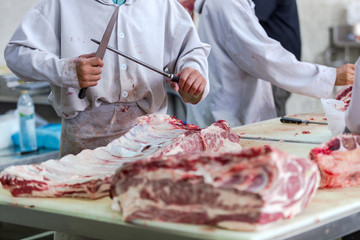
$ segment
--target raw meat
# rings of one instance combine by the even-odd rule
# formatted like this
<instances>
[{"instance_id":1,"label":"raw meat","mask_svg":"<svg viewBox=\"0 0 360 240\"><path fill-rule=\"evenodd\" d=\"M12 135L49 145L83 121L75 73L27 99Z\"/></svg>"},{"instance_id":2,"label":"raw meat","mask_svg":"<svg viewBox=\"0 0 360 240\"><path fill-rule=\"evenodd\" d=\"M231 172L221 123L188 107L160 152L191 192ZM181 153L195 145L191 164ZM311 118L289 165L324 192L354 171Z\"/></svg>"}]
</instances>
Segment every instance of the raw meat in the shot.
<instances>
[{"instance_id":1,"label":"raw meat","mask_svg":"<svg viewBox=\"0 0 360 240\"><path fill-rule=\"evenodd\" d=\"M93 150L85 150L76 155L68 155L58 160L50 160L37 165L31 165L13 166L6 169L0 173L0 181L4 189L9 190L13 196L50 197L78 197L95 199L108 196L111 180L116 170L125 163L148 157L175 154L181 152L206 151L210 152L223 151L240 151L241 147L239 143L240 137L235 133L233 133L226 122L220 121L205 129L199 129L196 125L185 124L181 121L167 115L147 115L137 119L138 124L127 133L119 139L115 140L105 147L100 147Z\"/></svg>"},{"instance_id":2,"label":"raw meat","mask_svg":"<svg viewBox=\"0 0 360 240\"><path fill-rule=\"evenodd\" d=\"M212 153L182 154L142 160L126 164L117 170L112 182L110 192L113 199L113 208L121 212L125 221L131 221L135 219L144 219L185 223L211 225L234 230L253 230L260 229L284 218L290 218L302 211L314 195L320 183L320 175L316 164L309 159L296 158L269 146L264 146L255 148L249 148L237 153Z\"/></svg>"},{"instance_id":3,"label":"raw meat","mask_svg":"<svg viewBox=\"0 0 360 240\"><path fill-rule=\"evenodd\" d=\"M338 100L339 100L345 103L345 106L339 110L346 111L350 103L352 94L352 85L349 86L347 86L338 91L335 95L335 99Z\"/></svg>"},{"instance_id":4,"label":"raw meat","mask_svg":"<svg viewBox=\"0 0 360 240\"><path fill-rule=\"evenodd\" d=\"M360 184L360 135L350 134L343 134L345 135L340 135L331 139L327 142L313 149L310 154L310 158L317 163L321 173L321 181L320 188L327 188L346 187Z\"/></svg>"},{"instance_id":5,"label":"raw meat","mask_svg":"<svg viewBox=\"0 0 360 240\"><path fill-rule=\"evenodd\" d=\"M195 1L196 0L179 0L180 4L188 11L192 18L193 18L194 5Z\"/></svg>"},{"instance_id":6,"label":"raw meat","mask_svg":"<svg viewBox=\"0 0 360 240\"><path fill-rule=\"evenodd\" d=\"M225 121L221 120L204 129L201 129L194 125L188 124L186 125L181 121L166 115L149 115L139 119L136 127L130 130L130 132L118 139L113 141L111 148L112 155L120 157L134 157L138 159L151 156L171 155L183 152L195 152L199 151L214 152L221 152L238 151L242 149L239 144L240 136L232 131L230 127Z\"/></svg>"}]
</instances>

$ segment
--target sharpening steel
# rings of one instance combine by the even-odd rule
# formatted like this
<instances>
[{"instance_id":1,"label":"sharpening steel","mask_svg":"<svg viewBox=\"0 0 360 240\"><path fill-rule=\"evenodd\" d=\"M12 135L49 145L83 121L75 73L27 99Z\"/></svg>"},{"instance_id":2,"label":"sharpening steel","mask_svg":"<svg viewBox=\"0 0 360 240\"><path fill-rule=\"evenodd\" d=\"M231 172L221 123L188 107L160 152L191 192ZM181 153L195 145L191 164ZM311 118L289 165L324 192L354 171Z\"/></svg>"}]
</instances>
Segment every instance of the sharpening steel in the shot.
<instances>
[{"instance_id":1,"label":"sharpening steel","mask_svg":"<svg viewBox=\"0 0 360 240\"><path fill-rule=\"evenodd\" d=\"M126 58L139 64L145 67L162 75L170 79L171 79L172 82L179 82L179 77L178 77L173 74L168 73L158 69L144 62L126 54L126 53L120 51L110 46L107 46L107 49ZM93 39L90 40L94 42L100 45L100 41Z\"/></svg>"}]
</instances>

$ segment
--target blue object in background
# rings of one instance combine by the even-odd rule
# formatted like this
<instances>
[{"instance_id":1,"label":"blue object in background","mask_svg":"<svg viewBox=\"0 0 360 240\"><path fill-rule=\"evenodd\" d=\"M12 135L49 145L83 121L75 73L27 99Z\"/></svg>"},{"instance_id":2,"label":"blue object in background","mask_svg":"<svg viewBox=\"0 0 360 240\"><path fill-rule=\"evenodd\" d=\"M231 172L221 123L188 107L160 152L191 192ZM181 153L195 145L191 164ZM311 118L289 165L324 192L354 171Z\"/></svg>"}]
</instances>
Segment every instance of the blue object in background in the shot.
<instances>
[{"instance_id":1,"label":"blue object in background","mask_svg":"<svg viewBox=\"0 0 360 240\"><path fill-rule=\"evenodd\" d=\"M49 124L42 126L36 128L37 146L39 148L59 149L60 145L61 125L62 124L58 124L52 123L54 124ZM19 131L11 136L12 141L15 146L19 146L20 145L19 136Z\"/></svg>"}]
</instances>

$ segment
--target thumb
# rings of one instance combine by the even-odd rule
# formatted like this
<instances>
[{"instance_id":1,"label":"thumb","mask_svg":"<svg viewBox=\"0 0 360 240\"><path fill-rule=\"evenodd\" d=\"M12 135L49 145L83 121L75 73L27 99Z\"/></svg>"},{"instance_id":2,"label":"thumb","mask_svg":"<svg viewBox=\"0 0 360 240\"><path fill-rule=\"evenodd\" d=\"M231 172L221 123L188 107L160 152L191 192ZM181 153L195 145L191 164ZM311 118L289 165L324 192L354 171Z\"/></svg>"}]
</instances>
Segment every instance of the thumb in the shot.
<instances>
[{"instance_id":1,"label":"thumb","mask_svg":"<svg viewBox=\"0 0 360 240\"><path fill-rule=\"evenodd\" d=\"M95 56L95 52L92 52L94 53L80 55L79 57L82 58L91 58Z\"/></svg>"}]
</instances>

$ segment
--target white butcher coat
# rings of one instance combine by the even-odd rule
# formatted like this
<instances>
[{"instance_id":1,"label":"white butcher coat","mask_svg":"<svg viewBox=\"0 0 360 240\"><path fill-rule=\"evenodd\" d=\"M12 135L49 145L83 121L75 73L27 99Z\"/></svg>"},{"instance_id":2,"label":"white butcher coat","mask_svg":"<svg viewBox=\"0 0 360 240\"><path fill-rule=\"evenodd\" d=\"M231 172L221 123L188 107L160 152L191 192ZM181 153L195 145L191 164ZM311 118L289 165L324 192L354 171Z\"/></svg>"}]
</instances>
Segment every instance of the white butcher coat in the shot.
<instances>
[{"instance_id":1,"label":"white butcher coat","mask_svg":"<svg viewBox=\"0 0 360 240\"><path fill-rule=\"evenodd\" d=\"M346 126L350 132L360 134L360 106L359 108L360 100L360 57L355 64L355 75L352 92L351 100L348 108L346 111L345 116L345 120Z\"/></svg>"},{"instance_id":2,"label":"white butcher coat","mask_svg":"<svg viewBox=\"0 0 360 240\"><path fill-rule=\"evenodd\" d=\"M318 98L327 97L331 94L336 78L336 69L314 64L297 61L294 55L287 51L276 41L268 37L254 13L253 2L249 0L197 0L195 4L195 10L201 14L199 19L198 32L202 41L210 44L212 49L208 59L209 65L209 76L211 87L211 91L205 100L194 106L187 106L187 121L205 127L220 119L226 120L232 127L264 120L276 117L275 108L272 95L271 83L292 92Z\"/></svg>"},{"instance_id":3,"label":"white butcher coat","mask_svg":"<svg viewBox=\"0 0 360 240\"><path fill-rule=\"evenodd\" d=\"M79 55L96 52L98 45L92 42L91 38L101 40L110 18L116 6L112 0L40 0L40 2L28 12L16 30L5 50L5 57L8 67L17 75L24 80L31 81L45 81L50 83L52 91L48 98L59 116L68 119L74 118L79 112L97 107L103 102L110 103L118 102L129 103L135 102L146 113L165 113L167 108L167 101L165 77L109 51L105 53L102 77L97 86L88 88L86 98L82 100L78 98L79 86L76 74L75 61ZM207 57L211 47L200 42L196 29L188 12L175 0L127 0L119 9L118 19L108 44L160 69L167 67L171 73L177 73L182 69L189 67L199 70L207 80ZM203 96L204 98L209 90L208 83Z\"/></svg>"}]
</instances>

